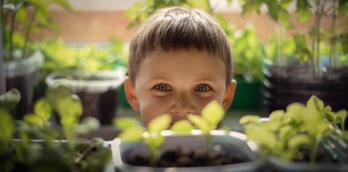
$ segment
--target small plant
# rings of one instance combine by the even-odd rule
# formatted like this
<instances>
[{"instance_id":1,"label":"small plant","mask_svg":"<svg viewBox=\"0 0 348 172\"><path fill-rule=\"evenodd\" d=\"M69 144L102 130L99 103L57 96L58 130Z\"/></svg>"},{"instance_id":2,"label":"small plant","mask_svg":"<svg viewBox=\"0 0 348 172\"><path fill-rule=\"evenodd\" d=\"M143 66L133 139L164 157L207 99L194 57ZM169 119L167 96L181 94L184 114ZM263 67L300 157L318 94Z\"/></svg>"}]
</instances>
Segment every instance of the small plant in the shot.
<instances>
[{"instance_id":1,"label":"small plant","mask_svg":"<svg viewBox=\"0 0 348 172\"><path fill-rule=\"evenodd\" d=\"M48 91L46 97L40 99L35 104L33 113L25 115L23 120L13 120L10 114L10 110L18 103L20 96L18 91L12 90L4 95L0 96L0 118L2 119L0 123L0 159L1 163L0 168L4 171L98 171L104 168L109 161L111 156L110 151L103 147L103 139L95 139L92 141L83 141L78 138L78 133L84 133L95 129L99 126L95 119L88 119L79 124L79 118L82 112L81 104L77 96L72 94L71 90L67 87L63 85L57 85ZM54 112L58 112L62 129L52 126L52 115Z\"/></svg>"},{"instance_id":2,"label":"small plant","mask_svg":"<svg viewBox=\"0 0 348 172\"><path fill-rule=\"evenodd\" d=\"M70 11L74 10L66 0L55 0L51 1L45 0L40 1L34 0L1 0L0 7L1 28L2 34L1 38L4 45L4 60L7 61L18 59L26 58L35 48L33 42L35 35L39 34L43 29L47 29L51 31L57 31L58 27L54 21L50 11L50 6L54 4L58 5Z\"/></svg>"},{"instance_id":3,"label":"small plant","mask_svg":"<svg viewBox=\"0 0 348 172\"><path fill-rule=\"evenodd\" d=\"M103 47L99 47L95 44L80 45L70 45L65 42L61 39L55 39L42 42L40 46L44 53L46 61L43 66L43 70L47 73L54 71L62 71L68 73L72 77L83 78L83 75L93 74L99 71L104 70L111 70L117 67L121 66L125 66L126 62L126 56L123 42L117 39L113 39L108 46Z\"/></svg>"},{"instance_id":4,"label":"small plant","mask_svg":"<svg viewBox=\"0 0 348 172\"><path fill-rule=\"evenodd\" d=\"M312 96L305 105L298 103L294 103L287 106L286 111L278 110L272 112L269 117L269 121L265 122L261 121L260 117L249 115L241 118L240 122L245 128L245 132L249 139L254 141L261 146L266 154L273 155L286 160L305 160L305 156L302 151L305 149L310 149L309 161L313 163L316 159L319 145L324 142L325 138L331 135L333 135L338 138L347 137L347 133L344 130L344 123L347 117L347 110L341 110L337 112L332 111L331 106L325 106L321 100L315 96ZM332 156L337 158L337 154Z\"/></svg>"},{"instance_id":5,"label":"small plant","mask_svg":"<svg viewBox=\"0 0 348 172\"><path fill-rule=\"evenodd\" d=\"M157 160L158 154L159 154L158 149L163 142L164 141L164 137L160 132L166 129L170 126L171 118L170 114L166 114L157 117L150 121L148 125L148 129L143 128L135 119L131 118L122 118L116 119L114 120L114 124L118 127L124 131L117 137L126 142L133 142L141 140L143 140L150 149L151 154L151 158L150 162L152 166L154 166Z\"/></svg>"},{"instance_id":6,"label":"small plant","mask_svg":"<svg viewBox=\"0 0 348 172\"><path fill-rule=\"evenodd\" d=\"M209 144L209 135L210 131L216 129L218 125L222 119L224 115L224 111L220 104L216 101L212 101L203 108L202 112L202 116L191 114L188 115L187 120L180 120L175 122L171 127L170 126L171 120L171 116L167 114L162 115L155 118L148 124L147 129L143 128L135 119L131 118L119 118L115 119L113 123L119 128L124 131L117 137L126 142L133 142L143 140L150 149L151 155L151 166L155 166L160 153L158 149L162 144L166 138L161 134L162 131L167 129L170 127L170 129L174 134L190 134L193 129L194 129L193 125L200 129L205 136L208 144Z\"/></svg>"}]
</instances>

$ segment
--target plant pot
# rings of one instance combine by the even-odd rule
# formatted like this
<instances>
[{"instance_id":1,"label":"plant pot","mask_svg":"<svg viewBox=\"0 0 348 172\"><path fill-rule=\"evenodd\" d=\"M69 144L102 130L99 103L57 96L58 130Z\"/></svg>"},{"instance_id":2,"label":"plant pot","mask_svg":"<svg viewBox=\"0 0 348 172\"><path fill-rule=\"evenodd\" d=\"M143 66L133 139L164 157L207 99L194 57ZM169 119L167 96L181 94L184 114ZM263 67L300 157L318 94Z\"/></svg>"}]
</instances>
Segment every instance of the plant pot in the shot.
<instances>
[{"instance_id":1,"label":"plant pot","mask_svg":"<svg viewBox=\"0 0 348 172\"><path fill-rule=\"evenodd\" d=\"M74 150L67 140L49 140L33 139L29 140L29 143L22 143L22 140L17 139L13 139L13 148L4 154L0 154L0 160L13 168L3 170L24 172L37 171L50 171L54 172L65 171L80 171L99 172L106 171L113 172L113 169L111 161L111 151L107 144L102 143L97 145L93 144L91 140L79 141L74 141ZM25 154L21 154L11 153L14 149L15 148L24 152L28 150L31 154L35 154L34 156L29 156ZM77 162L78 156L81 156L83 153L85 157L79 160L84 162ZM26 159L30 161L22 161ZM88 162L90 164L82 164ZM32 159L28 158L32 157Z\"/></svg>"},{"instance_id":2,"label":"plant pot","mask_svg":"<svg viewBox=\"0 0 348 172\"><path fill-rule=\"evenodd\" d=\"M117 70L113 71L101 71L93 75L86 75L82 77L88 79L77 79L69 78L62 73L56 72L49 74L46 79L46 82L49 87L53 85L56 82L62 82L68 84L72 88L74 93L80 97L83 107L83 111L82 118L89 116L95 117L104 125L111 124L113 118L116 117L116 113L118 105L118 101L119 89L120 85L124 82L125 78L125 74L124 70Z\"/></svg>"},{"instance_id":3,"label":"plant pot","mask_svg":"<svg viewBox=\"0 0 348 172\"><path fill-rule=\"evenodd\" d=\"M211 144L207 145L206 139L197 129L190 135L174 135L167 131L162 132L166 139L159 149L161 153L159 160L154 167L149 166L149 160L150 152L147 146L143 142L129 143L125 143L118 139L111 141L111 146L113 154L113 161L117 169L121 171L141 171L145 172L150 171L192 171L207 172L230 171L256 171L260 169L264 161L255 153L257 148L253 142L247 142L245 135L235 132L227 132L220 130L215 130L211 132L209 136ZM219 148L220 154L215 154L212 152L204 152L207 150L212 150L212 148ZM220 161L220 164L216 163L215 165L213 161ZM137 162L131 160L136 160L141 164L133 164ZM144 161L144 165L140 163Z\"/></svg>"},{"instance_id":4,"label":"plant pot","mask_svg":"<svg viewBox=\"0 0 348 172\"><path fill-rule=\"evenodd\" d=\"M6 82L6 90L10 90L10 89L14 88L18 89L21 94L21 99L14 112L16 119L22 119L23 116L28 113L31 112L31 108L33 103L33 96L34 86L36 83L38 76L38 72L43 62L43 57L40 51L35 51L30 57L22 59L10 61L4 63Z\"/></svg>"},{"instance_id":5,"label":"plant pot","mask_svg":"<svg viewBox=\"0 0 348 172\"><path fill-rule=\"evenodd\" d=\"M307 162L293 162L280 159L276 157L269 157L269 162L272 167L275 171L286 172L347 172L348 170L348 166L347 164L343 164L323 163L319 163L311 164Z\"/></svg>"},{"instance_id":6,"label":"plant pot","mask_svg":"<svg viewBox=\"0 0 348 172\"><path fill-rule=\"evenodd\" d=\"M265 88L264 97L264 103L269 111L273 111L277 109L284 109L289 103L298 102L305 103L311 95L315 95L332 107L336 111L342 109L348 109L348 94L347 90L348 86L348 67L334 68L330 68L323 72L321 76L315 76L313 71L307 66L277 66L269 66L265 71L265 76L266 78L264 82Z\"/></svg>"},{"instance_id":7,"label":"plant pot","mask_svg":"<svg viewBox=\"0 0 348 172\"><path fill-rule=\"evenodd\" d=\"M247 81L243 79L237 79L237 85L235 94L233 102L230 109L258 109L261 107L262 103L262 94L261 90L262 86L262 82L258 81Z\"/></svg>"}]
</instances>

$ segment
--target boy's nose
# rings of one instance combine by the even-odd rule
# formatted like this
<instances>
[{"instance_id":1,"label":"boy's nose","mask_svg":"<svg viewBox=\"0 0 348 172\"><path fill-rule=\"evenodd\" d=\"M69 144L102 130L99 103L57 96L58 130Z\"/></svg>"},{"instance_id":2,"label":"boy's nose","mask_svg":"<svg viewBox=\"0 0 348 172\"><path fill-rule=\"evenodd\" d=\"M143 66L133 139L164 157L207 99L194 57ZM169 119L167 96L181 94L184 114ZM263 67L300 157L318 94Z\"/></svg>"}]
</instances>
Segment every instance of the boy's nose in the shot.
<instances>
[{"instance_id":1,"label":"boy's nose","mask_svg":"<svg viewBox=\"0 0 348 172\"><path fill-rule=\"evenodd\" d=\"M187 97L185 96L181 96L177 99L176 99L172 107L171 108L171 112L173 116L173 120L176 121L181 120L186 118L188 114L190 114L195 113L194 109L191 103Z\"/></svg>"}]
</instances>

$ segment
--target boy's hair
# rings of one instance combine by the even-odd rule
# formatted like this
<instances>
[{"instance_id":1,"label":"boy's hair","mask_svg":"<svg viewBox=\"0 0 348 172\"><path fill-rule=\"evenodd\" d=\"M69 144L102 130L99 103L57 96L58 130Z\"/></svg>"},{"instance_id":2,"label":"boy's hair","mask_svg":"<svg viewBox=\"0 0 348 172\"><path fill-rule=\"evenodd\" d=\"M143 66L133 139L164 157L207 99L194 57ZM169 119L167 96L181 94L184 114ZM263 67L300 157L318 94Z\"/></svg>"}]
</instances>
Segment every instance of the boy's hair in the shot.
<instances>
[{"instance_id":1,"label":"boy's hair","mask_svg":"<svg viewBox=\"0 0 348 172\"><path fill-rule=\"evenodd\" d=\"M227 38L223 30L213 18L201 10L178 7L173 7L160 10L159 12L154 15L138 29L136 35L130 43L130 51L128 71L129 77L132 83L135 83L135 78L138 72L140 66L144 58L159 48L160 50L169 51L181 49L188 49L193 48L206 51L221 58L225 64L226 76L226 82L228 85L231 81L231 76L232 70L230 46Z\"/></svg>"}]
</instances>

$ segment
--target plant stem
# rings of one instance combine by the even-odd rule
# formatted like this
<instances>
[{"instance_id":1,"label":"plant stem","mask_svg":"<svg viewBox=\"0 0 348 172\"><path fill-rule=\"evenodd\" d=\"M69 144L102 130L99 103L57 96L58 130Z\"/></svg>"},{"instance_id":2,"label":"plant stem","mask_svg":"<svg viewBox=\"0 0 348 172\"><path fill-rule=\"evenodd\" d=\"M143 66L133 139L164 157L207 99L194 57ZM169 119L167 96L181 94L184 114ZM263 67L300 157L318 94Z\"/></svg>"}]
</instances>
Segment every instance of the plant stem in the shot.
<instances>
[{"instance_id":1,"label":"plant stem","mask_svg":"<svg viewBox=\"0 0 348 172\"><path fill-rule=\"evenodd\" d=\"M321 135L317 136L316 135L315 142L311 151L310 159L310 163L313 164L315 161L317 153L321 138Z\"/></svg>"},{"instance_id":2,"label":"plant stem","mask_svg":"<svg viewBox=\"0 0 348 172\"><path fill-rule=\"evenodd\" d=\"M332 4L333 8L332 17L332 27L331 25L332 35L330 40L331 44L330 61L330 66L333 67L335 67L337 65L336 58L336 44L337 40L336 31L336 26L337 14L338 2L337 0L333 0Z\"/></svg>"},{"instance_id":3,"label":"plant stem","mask_svg":"<svg viewBox=\"0 0 348 172\"><path fill-rule=\"evenodd\" d=\"M283 55L282 52L281 48L282 48L281 42L282 38L282 32L281 34L282 28L280 23L278 20L278 65L282 65L281 66L285 65L285 60Z\"/></svg>"},{"instance_id":4,"label":"plant stem","mask_svg":"<svg viewBox=\"0 0 348 172\"><path fill-rule=\"evenodd\" d=\"M8 57L10 61L12 59L13 51L12 53L13 49L13 36L14 32L15 18L17 11L16 9L11 16L9 17L11 17L10 20L11 24L10 22L10 31L9 46L9 57Z\"/></svg>"},{"instance_id":5,"label":"plant stem","mask_svg":"<svg viewBox=\"0 0 348 172\"><path fill-rule=\"evenodd\" d=\"M320 10L321 10L320 4L320 0L316 0L315 20L314 27L314 36L313 40L314 42L313 53L314 67L314 71L316 76L321 76L320 63L320 50L319 52L320 46L319 47L320 41L320 28L321 14Z\"/></svg>"},{"instance_id":6,"label":"plant stem","mask_svg":"<svg viewBox=\"0 0 348 172\"><path fill-rule=\"evenodd\" d=\"M37 11L36 10L34 7L33 13L29 21L28 28L26 29L25 36L25 40L23 49L22 58L24 58L25 57L28 46L29 39L32 28L33 22L36 16Z\"/></svg>"},{"instance_id":7,"label":"plant stem","mask_svg":"<svg viewBox=\"0 0 348 172\"><path fill-rule=\"evenodd\" d=\"M157 160L157 154L156 149L154 150L150 150L151 154L150 157L151 155L150 160L150 166L155 167Z\"/></svg>"},{"instance_id":8,"label":"plant stem","mask_svg":"<svg viewBox=\"0 0 348 172\"><path fill-rule=\"evenodd\" d=\"M3 5L3 0L0 0L0 6L1 4L0 11L0 94L1 94L5 93L6 89L6 80L5 76L4 61L4 48L3 44L4 40L3 41L4 36L3 32L5 31L3 30L2 30L4 22L3 24L2 20L3 22L3 13L2 9Z\"/></svg>"}]
</instances>

